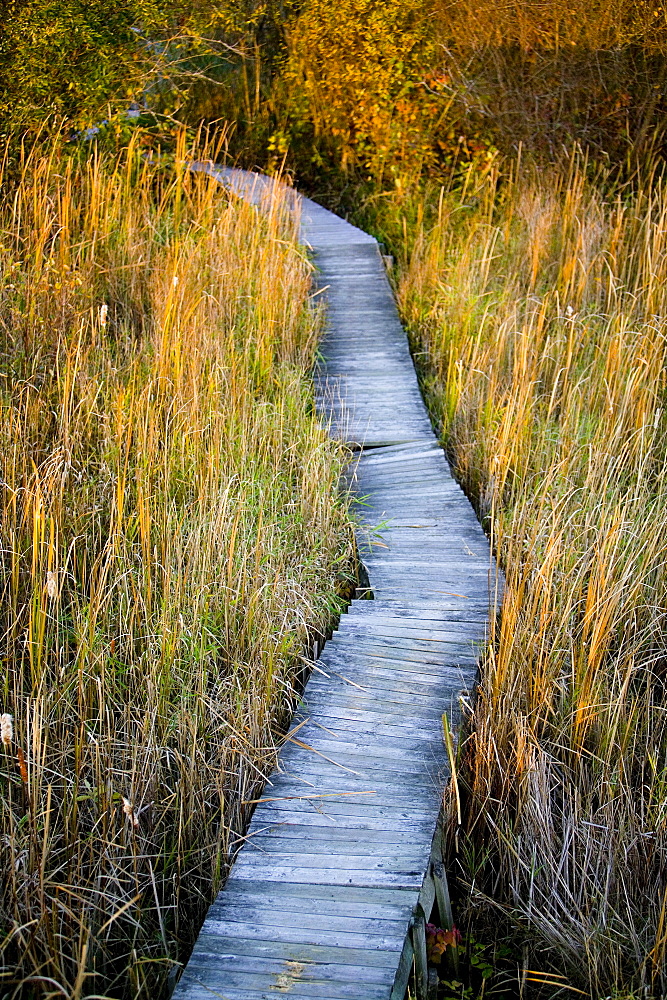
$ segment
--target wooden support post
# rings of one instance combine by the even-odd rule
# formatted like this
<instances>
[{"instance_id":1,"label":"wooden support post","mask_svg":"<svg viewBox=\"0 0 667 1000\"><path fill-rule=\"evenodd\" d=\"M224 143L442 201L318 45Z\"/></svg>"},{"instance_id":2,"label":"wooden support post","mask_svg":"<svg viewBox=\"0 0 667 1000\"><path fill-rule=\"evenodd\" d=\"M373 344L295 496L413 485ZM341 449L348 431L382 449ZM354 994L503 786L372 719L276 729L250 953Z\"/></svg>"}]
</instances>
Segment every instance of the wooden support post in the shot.
<instances>
[{"instance_id":1,"label":"wooden support post","mask_svg":"<svg viewBox=\"0 0 667 1000\"><path fill-rule=\"evenodd\" d=\"M451 930L453 923L453 916L450 899L446 874L444 864L441 860L434 860L432 867L432 875L435 886L435 896L441 920L444 926L447 930Z\"/></svg>"},{"instance_id":2,"label":"wooden support post","mask_svg":"<svg viewBox=\"0 0 667 1000\"><path fill-rule=\"evenodd\" d=\"M426 921L423 910L419 904L416 909L412 930L412 940L414 951L415 983L417 1000L428 1000L428 971L426 941Z\"/></svg>"},{"instance_id":3,"label":"wooden support post","mask_svg":"<svg viewBox=\"0 0 667 1000\"><path fill-rule=\"evenodd\" d=\"M441 921L446 930L452 930L454 923L446 871L442 855L442 828L439 823L434 842L432 854L431 871L435 889L435 896ZM454 945L447 948L447 954L454 972L458 975L458 948Z\"/></svg>"},{"instance_id":4,"label":"wooden support post","mask_svg":"<svg viewBox=\"0 0 667 1000\"><path fill-rule=\"evenodd\" d=\"M408 932L404 945L391 994L390 1000L405 1000L410 974L412 970L414 957L414 952L411 933Z\"/></svg>"}]
</instances>

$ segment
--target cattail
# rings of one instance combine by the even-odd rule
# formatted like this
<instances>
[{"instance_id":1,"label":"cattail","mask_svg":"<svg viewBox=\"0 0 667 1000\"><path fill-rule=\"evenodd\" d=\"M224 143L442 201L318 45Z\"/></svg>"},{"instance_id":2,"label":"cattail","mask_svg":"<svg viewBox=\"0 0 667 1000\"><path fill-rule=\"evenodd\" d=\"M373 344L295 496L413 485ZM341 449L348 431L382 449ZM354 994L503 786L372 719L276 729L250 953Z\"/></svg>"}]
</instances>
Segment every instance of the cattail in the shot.
<instances>
[{"instance_id":1,"label":"cattail","mask_svg":"<svg viewBox=\"0 0 667 1000\"><path fill-rule=\"evenodd\" d=\"M58 590L56 576L50 569L47 573L47 593L49 598L53 599L57 596Z\"/></svg>"},{"instance_id":2,"label":"cattail","mask_svg":"<svg viewBox=\"0 0 667 1000\"><path fill-rule=\"evenodd\" d=\"M3 746L10 746L13 738L13 718L11 714L7 713L3 713L0 717L0 739Z\"/></svg>"},{"instance_id":3,"label":"cattail","mask_svg":"<svg viewBox=\"0 0 667 1000\"><path fill-rule=\"evenodd\" d=\"M17 751L17 756L21 778L24 784L27 785L28 783L28 773L25 758L25 756L21 747L19 747Z\"/></svg>"},{"instance_id":4,"label":"cattail","mask_svg":"<svg viewBox=\"0 0 667 1000\"><path fill-rule=\"evenodd\" d=\"M103 303L100 308L99 313L99 322L101 327L105 328L107 323L108 307L107 303Z\"/></svg>"},{"instance_id":5,"label":"cattail","mask_svg":"<svg viewBox=\"0 0 667 1000\"><path fill-rule=\"evenodd\" d=\"M123 812L130 820L132 824L135 828L139 826L139 822L137 817L134 811L134 808L132 804L127 798L123 797Z\"/></svg>"}]
</instances>

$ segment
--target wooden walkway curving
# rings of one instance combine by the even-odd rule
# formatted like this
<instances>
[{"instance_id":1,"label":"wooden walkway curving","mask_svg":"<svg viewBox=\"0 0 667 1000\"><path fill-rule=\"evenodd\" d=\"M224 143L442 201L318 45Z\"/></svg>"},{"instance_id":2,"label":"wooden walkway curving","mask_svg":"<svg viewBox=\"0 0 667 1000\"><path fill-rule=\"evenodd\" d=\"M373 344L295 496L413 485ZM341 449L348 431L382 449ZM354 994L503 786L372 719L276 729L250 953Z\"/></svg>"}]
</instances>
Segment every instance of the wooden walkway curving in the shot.
<instances>
[{"instance_id":1,"label":"wooden walkway curving","mask_svg":"<svg viewBox=\"0 0 667 1000\"><path fill-rule=\"evenodd\" d=\"M320 351L325 359L318 376L318 407L334 432L359 449L348 475L359 500L358 544L373 600L355 600L326 646L307 685L294 725L299 727L281 753L277 771L255 811L249 833L225 887L212 906L176 992L177 1000L267 1000L282 994L326 1000L402 1000L414 963L419 996L427 993L424 925L436 900L442 921L448 919L448 901L437 828L443 788L450 772L443 740L443 712L456 726L461 695L472 687L496 579L487 541L432 432L377 244L372 238L303 197L300 201L302 241L312 248L328 301L328 330ZM201 167L258 205L270 194L272 181L239 171Z\"/></svg>"}]
</instances>

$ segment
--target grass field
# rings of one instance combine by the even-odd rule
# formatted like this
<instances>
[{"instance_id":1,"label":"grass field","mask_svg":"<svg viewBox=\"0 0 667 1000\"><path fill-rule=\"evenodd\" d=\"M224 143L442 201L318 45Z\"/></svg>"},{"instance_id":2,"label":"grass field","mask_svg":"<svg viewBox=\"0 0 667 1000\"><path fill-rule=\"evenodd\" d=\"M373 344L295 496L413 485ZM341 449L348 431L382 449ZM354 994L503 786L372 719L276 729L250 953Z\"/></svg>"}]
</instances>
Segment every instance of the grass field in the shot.
<instances>
[{"instance_id":1,"label":"grass field","mask_svg":"<svg viewBox=\"0 0 667 1000\"><path fill-rule=\"evenodd\" d=\"M314 421L309 375L320 326L320 315L309 297L311 266L295 241L294 222L277 206L268 216L229 200L215 183L186 170L184 142L169 165L151 164L132 146L113 156L84 151L81 160L57 141L50 150L26 156L21 176L0 208L0 411L2 588L0 594L2 744L0 748L1 992L4 997L149 996L174 972L243 832L245 806L269 768L302 665L301 655L333 622L350 562L351 538L344 500L336 494L343 455Z\"/></svg>"},{"instance_id":2,"label":"grass field","mask_svg":"<svg viewBox=\"0 0 667 1000\"><path fill-rule=\"evenodd\" d=\"M658 175L605 197L604 177L592 180L585 164L575 158L568 172L472 173L462 191L434 196L404 244L397 277L398 295L423 372L427 394L457 475L476 505L507 575L507 593L483 666L479 694L459 748L464 819L459 831L452 809L452 859L467 886L466 911L459 918L479 935L500 922L507 937L523 941L524 987L542 978L548 995L573 995L559 988L565 983L594 996L664 995L667 940L667 742L665 693L667 653L667 414L665 410L667 283L667 190Z\"/></svg>"}]
</instances>

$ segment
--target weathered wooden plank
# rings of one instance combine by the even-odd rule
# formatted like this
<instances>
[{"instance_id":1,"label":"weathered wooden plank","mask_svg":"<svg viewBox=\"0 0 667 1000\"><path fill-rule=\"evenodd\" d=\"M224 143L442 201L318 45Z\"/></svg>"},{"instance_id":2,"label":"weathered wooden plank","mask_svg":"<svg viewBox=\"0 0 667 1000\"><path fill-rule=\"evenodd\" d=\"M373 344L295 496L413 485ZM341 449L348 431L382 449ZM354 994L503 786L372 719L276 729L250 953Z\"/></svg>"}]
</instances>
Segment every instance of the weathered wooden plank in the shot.
<instances>
[{"instance_id":1,"label":"weathered wooden plank","mask_svg":"<svg viewBox=\"0 0 667 1000\"><path fill-rule=\"evenodd\" d=\"M448 694L437 682L426 683L420 680L418 673L399 676L399 671L383 670L374 670L371 665L361 664L355 668L347 668L347 674L345 679L349 685L357 689L361 686L355 680L365 681L368 685L370 681L381 686L383 693L391 693L392 698L399 703L403 703L402 695L414 696L420 696L436 704L441 704L444 711L452 696L457 696L460 689L460 684L452 688ZM407 748L401 747L400 754L404 760L411 759L411 755ZM325 679L321 679L317 684L327 690L327 683ZM370 691L370 685L364 689Z\"/></svg>"},{"instance_id":2,"label":"weathered wooden plank","mask_svg":"<svg viewBox=\"0 0 667 1000\"><path fill-rule=\"evenodd\" d=\"M311 786L309 796L294 794L299 790L291 783L299 777L291 773L284 774L285 783L280 786L280 795L267 795L257 807L257 829L267 826L274 814L270 810L277 806L294 806L300 803L315 803L324 814L332 815L343 824L347 823L346 816L355 814L360 816L387 815L380 810L396 809L397 824L406 830L411 816L416 823L421 813L429 813L433 807L437 812L443 798L440 789L440 779L448 776L448 762L443 760L440 767L433 767L424 774L424 780L435 784L431 793L423 791L423 786L405 785L403 791L392 796L391 786L369 778L355 787L354 782L347 782L347 788L322 775L314 774L304 776ZM397 786L400 779L398 774L394 779ZM340 811L334 810L333 805L340 805ZM308 785L300 784L301 788L308 790ZM386 824L389 829L389 817Z\"/></svg>"},{"instance_id":3,"label":"weathered wooden plank","mask_svg":"<svg viewBox=\"0 0 667 1000\"><path fill-rule=\"evenodd\" d=\"M303 843L312 843L321 842L329 844L343 843L371 847L376 852L382 849L381 845L400 847L405 843L405 834L384 827L378 830L352 829L346 825L329 823L305 824L296 819L280 821L266 825L260 824L254 833L251 825L248 839L249 847L251 841L262 850L264 842L262 834L278 836L283 840L292 840ZM414 828L409 838L416 843L422 844L427 840L430 847L431 825ZM228 903L229 897L226 893L224 899Z\"/></svg>"},{"instance_id":4,"label":"weathered wooden plank","mask_svg":"<svg viewBox=\"0 0 667 1000\"><path fill-rule=\"evenodd\" d=\"M351 774L339 768L314 764L312 754L299 760L298 767L286 764L284 770L276 774L268 798L279 801L318 796L322 798L357 798L360 802L363 797L373 797L376 802L406 804L428 797L419 781L413 781L403 772L369 768L364 771L360 767L356 774ZM437 779L438 770L435 766L424 771L422 781Z\"/></svg>"},{"instance_id":5,"label":"weathered wooden plank","mask_svg":"<svg viewBox=\"0 0 667 1000\"><path fill-rule=\"evenodd\" d=\"M299 733L299 738L319 753L338 759L338 754L342 752L349 756L367 753L369 741L373 746L373 757L384 760L410 760L415 767L427 755L431 755L432 734L411 733L409 739L376 735L372 730L360 731L343 730L340 726L327 726L327 732L323 732L318 726L307 723Z\"/></svg>"},{"instance_id":6,"label":"weathered wooden plank","mask_svg":"<svg viewBox=\"0 0 667 1000\"><path fill-rule=\"evenodd\" d=\"M403 889L412 889L418 893L423 879L423 872L421 864L417 863L410 869L403 870L398 864L393 870L370 870L365 867L349 870L344 867L336 868L322 869L315 865L298 865L276 857L267 860L257 859L251 876L264 879L287 880L309 884L333 884L343 886L349 885ZM364 943L363 938L344 937L336 932L329 935L324 930L317 940L308 940L304 943L317 944L343 944L347 947L361 948ZM244 878L244 871L238 873L238 879ZM381 947L389 947L385 940Z\"/></svg>"},{"instance_id":7,"label":"weathered wooden plank","mask_svg":"<svg viewBox=\"0 0 667 1000\"><path fill-rule=\"evenodd\" d=\"M380 677L394 678L398 681L419 683L426 689L424 693L431 697L433 692L439 690L443 697L447 692L447 688L455 689L460 683L461 677L465 675L466 668L460 666L455 656L446 654L452 650L444 649L439 663L437 653L426 659L399 655L385 656L387 647L379 647L374 644L360 648L355 646L353 652L347 648L353 644L339 641L317 663L317 680L313 679L313 688L327 680L332 681L331 688L335 688L338 681L363 691L371 690L363 679L373 680ZM389 647L391 653L401 654L401 647ZM419 693L419 688L415 688L415 693Z\"/></svg>"},{"instance_id":8,"label":"weathered wooden plank","mask_svg":"<svg viewBox=\"0 0 667 1000\"><path fill-rule=\"evenodd\" d=\"M392 606L378 599L377 601L353 601L348 609L346 617L358 620L365 620L370 624L389 625L399 620L404 627L448 628L458 625L475 626L485 633L488 623L488 614L482 605L477 609L473 606L461 610L457 607L450 610L444 609L430 609L425 605L402 608L397 604Z\"/></svg>"},{"instance_id":9,"label":"weathered wooden plank","mask_svg":"<svg viewBox=\"0 0 667 1000\"><path fill-rule=\"evenodd\" d=\"M343 790L328 791L320 786L319 790L311 789L310 796L288 794L294 790L283 785L279 791L286 793L279 795L267 795L257 807L257 822L258 828L268 825L278 809L303 807L304 814L330 816L342 825L354 826L353 822L348 823L349 817L368 818L370 822L375 816L381 818L388 829L393 818L400 829L407 829L431 813L431 808L435 806L436 814L442 799L441 790L437 787L427 794L391 796L386 789L372 790L368 781L368 788L343 794ZM435 819L432 826L435 830Z\"/></svg>"},{"instance_id":10,"label":"weathered wooden plank","mask_svg":"<svg viewBox=\"0 0 667 1000\"><path fill-rule=\"evenodd\" d=\"M430 551L433 555L433 545L437 546L436 552L449 557L449 553L462 551L466 554L472 554L489 562L488 542L483 533L478 532L473 524L453 519L446 532L442 528L430 529L423 526L411 526L395 527L391 519L375 531L360 532L360 544L371 546L376 550L388 549L392 551L403 546L418 553L423 550Z\"/></svg>"},{"instance_id":11,"label":"weathered wooden plank","mask_svg":"<svg viewBox=\"0 0 667 1000\"><path fill-rule=\"evenodd\" d=\"M406 719L405 713L396 713L375 718L373 714L356 718L354 711L351 718L349 705L338 705L333 713L326 717L315 716L309 712L307 703L303 702L294 718L294 726L305 722L312 731L340 734L341 738L345 738L347 731L389 740L395 745L413 746L416 741L431 741L434 735L440 732L441 720L410 717Z\"/></svg>"},{"instance_id":12,"label":"weathered wooden plank","mask_svg":"<svg viewBox=\"0 0 667 1000\"><path fill-rule=\"evenodd\" d=\"M364 556L369 552L373 555L389 554L394 553L400 556L404 555L402 549L410 543L410 548L419 556L430 551L437 545L442 548L442 554L449 560L460 553L468 555L472 552L475 556L481 545L482 539L465 536L466 528L458 528L455 524L450 527L451 536L446 543L440 540L438 532L422 531L424 538L418 538L419 529L394 529L389 518L378 526L374 521L364 520L366 513L363 509L359 511L361 523L357 530L357 543ZM412 608L424 599L420 592L414 592L405 603ZM478 598L480 605L484 599L483 592ZM462 611L461 602L457 601L456 606Z\"/></svg>"},{"instance_id":13,"label":"weathered wooden plank","mask_svg":"<svg viewBox=\"0 0 667 1000\"><path fill-rule=\"evenodd\" d=\"M369 573L371 566L385 555L394 559L407 560L414 551L417 560L421 562L428 559L429 546L412 545L410 536L402 538L388 532L380 538L360 539L357 543L361 560ZM461 540L450 540L443 552L443 558L437 562L438 566L442 564L458 567L462 565L468 569L474 568L477 573L480 569L484 574L483 585L487 590L489 566L488 555L480 555L480 542L461 538Z\"/></svg>"},{"instance_id":14,"label":"weathered wooden plank","mask_svg":"<svg viewBox=\"0 0 667 1000\"><path fill-rule=\"evenodd\" d=\"M435 586L424 583L420 588L420 597L413 600L413 607L432 608L434 602L440 599L449 603L448 598L452 596L459 596L467 608L481 600L481 595L474 592L466 594L442 588L442 583ZM404 607L412 592L408 586L402 586L397 583L391 584L387 583L380 585L374 578L371 590L372 598L379 603L386 602L388 606ZM503 594L501 585L497 587L494 580L491 587L490 608L500 610ZM359 588L365 595L367 588Z\"/></svg>"},{"instance_id":15,"label":"weathered wooden plank","mask_svg":"<svg viewBox=\"0 0 667 1000\"><path fill-rule=\"evenodd\" d=\"M470 634L473 630L467 623L458 628L442 625L437 627L433 624L429 626L422 622L417 625L409 625L398 619L393 623L376 619L369 623L346 617L341 620L338 633L348 635L373 636L385 638L402 638L443 643L443 644L466 645L470 642Z\"/></svg>"},{"instance_id":16,"label":"weathered wooden plank","mask_svg":"<svg viewBox=\"0 0 667 1000\"><path fill-rule=\"evenodd\" d=\"M362 801L346 798L322 800L306 799L273 801L263 800L258 821L258 829L274 821L294 820L304 825L318 825L323 823L352 832L358 829L396 831L403 833L406 828L435 830L435 821L420 808L412 799L405 803L398 802L384 803L366 798Z\"/></svg>"},{"instance_id":17,"label":"weathered wooden plank","mask_svg":"<svg viewBox=\"0 0 667 1000\"><path fill-rule=\"evenodd\" d=\"M353 643L351 636L349 640L341 638L318 662L318 669L312 678L312 685L306 694L320 690L323 685L334 693L353 697L358 692L378 698L382 696L383 690L373 690L374 685L364 683L365 672L368 671L368 680L373 680L372 668L387 671L386 676L394 675L398 679L401 671L412 675L412 679L417 681L415 674L421 674L421 683L432 689L439 688L443 698L459 686L462 678L466 678L476 670L474 650L462 650L456 647L450 647L440 651L423 650L359 640L358 644ZM424 693L427 698L432 698L430 691Z\"/></svg>"},{"instance_id":18,"label":"weathered wooden plank","mask_svg":"<svg viewBox=\"0 0 667 1000\"><path fill-rule=\"evenodd\" d=\"M293 963L285 967L282 973L265 975L256 972L251 974L234 971L226 971L219 985L218 999L227 1000L273 1000L282 993L287 993L291 996L319 998L319 1000L349 1000L359 996L359 983L344 983L314 978L303 979L303 974L294 977L295 970L300 971L300 963ZM196 981L192 983L189 995L192 999L199 997L211 1000L211 986ZM387 993L386 987L368 983L365 987L366 1000L385 1000Z\"/></svg>"},{"instance_id":19,"label":"weathered wooden plank","mask_svg":"<svg viewBox=\"0 0 667 1000\"><path fill-rule=\"evenodd\" d=\"M308 685L307 699L304 703L309 714L323 713L328 706L337 713L339 710L371 712L381 715L392 714L399 716L401 712L418 710L414 713L424 719L440 719L445 705L449 700L435 706L430 699L387 691L375 693L370 687L366 693L348 688L345 692L338 690L328 693L326 689L316 690ZM452 697L456 696L452 691Z\"/></svg>"},{"instance_id":20,"label":"weathered wooden plank","mask_svg":"<svg viewBox=\"0 0 667 1000\"><path fill-rule=\"evenodd\" d=\"M249 892L257 894L271 893L283 893L290 896L297 896L305 899L322 900L329 902L343 901L371 902L378 908L397 905L408 905L413 898L410 891L403 892L378 888L365 888L312 885L292 884L286 881L277 884L273 881L263 881L259 878L254 882L244 879L243 883L237 883L233 870L227 883L227 889L232 892ZM222 893L217 899L222 899ZM217 901L211 905L217 906Z\"/></svg>"},{"instance_id":21,"label":"weathered wooden plank","mask_svg":"<svg viewBox=\"0 0 667 1000\"><path fill-rule=\"evenodd\" d=\"M325 393L316 393L316 403L322 403L327 406L329 413L333 412L338 419L341 414L350 414L351 419L359 420L359 413L368 416L374 421L378 415L387 420L393 419L402 422L402 417L408 425L418 422L413 413L415 400L412 393L397 391L394 406L386 408L379 402L382 394L381 389L378 385L374 393L359 387L339 385L335 387L331 386ZM421 488L431 487L441 489L440 485L431 481L421 484ZM452 492L460 488L448 480L445 485L453 487ZM378 486L382 487L386 484L378 477ZM386 485L391 484L391 477L387 477L389 481Z\"/></svg>"},{"instance_id":22,"label":"weathered wooden plank","mask_svg":"<svg viewBox=\"0 0 667 1000\"><path fill-rule=\"evenodd\" d=\"M433 442L428 442L397 448L388 448L379 453L368 451L360 454L352 467L352 471L358 471L365 475L368 470L373 471L387 472L394 470L398 474L415 470L434 467L444 470L446 474L451 474L449 464L441 449Z\"/></svg>"},{"instance_id":23,"label":"weathered wooden plank","mask_svg":"<svg viewBox=\"0 0 667 1000\"><path fill-rule=\"evenodd\" d=\"M327 931L355 934L361 937L368 934L368 925L369 919L367 915L356 916L346 913L341 915L332 913L322 905L320 912L308 912L303 908L285 909L283 897L277 896L276 900L281 912L289 913L290 933L299 930L320 933L324 917L326 921ZM253 904L248 896L244 895L234 900L230 898L224 906L218 906L211 915L212 919L231 927L241 924L246 926L250 924L258 929L266 927L269 937L275 922L275 913L261 901ZM381 940L389 939L393 942L403 941L405 934L405 911L393 920L375 914L374 919L373 933ZM242 908L238 906L242 901Z\"/></svg>"},{"instance_id":24,"label":"weathered wooden plank","mask_svg":"<svg viewBox=\"0 0 667 1000\"><path fill-rule=\"evenodd\" d=\"M336 649L350 648L351 653L355 649L361 654L367 654L388 659L440 664L445 660L447 666L443 666L443 680L447 675L447 667L452 671L471 667L477 663L478 654L475 650L472 638L469 646L463 647L451 646L445 659L442 648L432 649L428 648L424 649L415 645L395 645L390 642L375 641L370 638L347 643L343 635L339 635L335 644ZM323 652L322 661L326 663Z\"/></svg>"},{"instance_id":25,"label":"weathered wooden plank","mask_svg":"<svg viewBox=\"0 0 667 1000\"><path fill-rule=\"evenodd\" d=\"M432 623L428 625L422 621L415 625L397 615L393 622L373 619L368 623L359 616L348 615L341 618L338 629L333 635L334 641L349 634L364 635L369 638L406 640L433 643L443 646L469 646L470 641L476 637L484 634L484 621L477 624L471 621ZM402 573L396 573L398 579L402 578ZM365 562L368 573L371 567Z\"/></svg>"},{"instance_id":26,"label":"weathered wooden plank","mask_svg":"<svg viewBox=\"0 0 667 1000\"><path fill-rule=\"evenodd\" d=\"M462 536L452 536L445 547L437 536L433 537L419 538L417 532L404 531L401 535L388 529L376 535L369 531L365 538L361 529L359 533L358 544L363 563L367 564L368 558L377 559L385 555L394 559L403 560L414 553L421 562L431 552L434 546L438 546L442 553L435 564L464 564L473 562L488 573L488 553L481 554L481 540Z\"/></svg>"},{"instance_id":27,"label":"weathered wooden plank","mask_svg":"<svg viewBox=\"0 0 667 1000\"><path fill-rule=\"evenodd\" d=\"M395 709L390 711L388 705L384 711L377 701L370 700L362 704L351 704L342 700L324 699L314 696L311 700L308 688L300 710L300 714L321 720L323 725L329 726L328 720L353 721L380 725L389 720L395 728L404 725L406 732L413 732L415 723L424 733L431 732L435 736L441 734L442 714L437 710L428 713L411 711L406 721L406 710Z\"/></svg>"},{"instance_id":28,"label":"weathered wooden plank","mask_svg":"<svg viewBox=\"0 0 667 1000\"><path fill-rule=\"evenodd\" d=\"M405 469L399 464L388 466L365 466L360 463L348 472L349 481L363 482L364 486L379 494L400 493L411 489L417 499L422 494L435 493L460 499L464 495L461 488L451 476L445 463L436 463L435 459L430 458L428 464L425 462L415 463L411 469ZM371 404L369 408L376 412L377 408ZM394 408L388 409L388 413L394 413Z\"/></svg>"},{"instance_id":29,"label":"weathered wooden plank","mask_svg":"<svg viewBox=\"0 0 667 1000\"><path fill-rule=\"evenodd\" d=\"M419 795L420 781L415 776L415 767L420 769L422 782L435 764L426 754L421 760L412 762L410 767L404 762L374 757L363 763L363 755L349 755L337 754L339 762L331 763L308 751L302 751L283 763L283 774L289 779L297 778L301 783L307 781L312 783L316 791L354 792L360 790L362 783L377 795L383 793L390 799L392 785L401 784L404 797ZM444 758L440 762L441 767L445 763Z\"/></svg>"},{"instance_id":30,"label":"weathered wooden plank","mask_svg":"<svg viewBox=\"0 0 667 1000\"><path fill-rule=\"evenodd\" d=\"M303 962L302 980L325 983L331 981L340 983L361 981L378 985L390 983L393 977L393 970L385 968L378 968L367 966L317 963L315 967L309 962ZM296 971L287 966L285 960L248 955L243 957L243 971L247 973L256 973L268 975L279 975ZM237 960L238 956L233 954L226 957L220 955L217 959L221 973L225 971L225 965ZM369 909L369 919L371 914Z\"/></svg>"},{"instance_id":31,"label":"weathered wooden plank","mask_svg":"<svg viewBox=\"0 0 667 1000\"><path fill-rule=\"evenodd\" d=\"M279 814L278 809L304 807L304 815L328 816L347 829L354 830L356 820L368 819L371 826L375 817L384 822L384 827L375 823L375 828L406 830L410 824L418 824L426 813L430 814L432 807L438 808L442 800L442 793L437 787L431 795L418 794L398 795L392 797L386 785L373 792L370 780L367 788L360 790L358 794L351 790L334 789L330 792L322 785L308 797L288 794L292 789L285 786L281 787L282 795L266 796L257 807L257 830L271 824L271 819ZM312 807L312 811L306 811L306 807ZM435 775L429 775L432 782Z\"/></svg>"},{"instance_id":32,"label":"weathered wooden plank","mask_svg":"<svg viewBox=\"0 0 667 1000\"><path fill-rule=\"evenodd\" d=\"M348 669L346 680L355 688L354 679L363 680L375 687L381 686L384 691L391 692L393 697L404 695L417 694L427 698L432 698L434 702L445 711L452 697L457 697L461 688L460 684L450 688L448 692L443 694L441 686L436 683L428 684L420 683L418 674L394 676L390 670L377 670L360 668L356 671ZM418 743L416 740L410 750L404 740L401 744L391 743L386 738L383 742L377 741L378 756L388 756L381 747L395 746L395 757L412 763L417 755L423 756L423 736ZM350 739L344 742L339 734L333 744L346 753L354 753L353 746L360 746L359 742L353 743ZM311 728L307 741L319 748L324 745L321 736L317 737ZM300 737L305 740L306 736ZM370 687L365 689L371 691Z\"/></svg>"},{"instance_id":33,"label":"weathered wooden plank","mask_svg":"<svg viewBox=\"0 0 667 1000\"><path fill-rule=\"evenodd\" d=\"M350 635L340 638L325 656L324 651L318 663L318 669L313 681L314 689L329 679L332 689L339 685L336 681L364 690L370 690L363 682L366 670L370 679L374 676L373 668L385 671L387 677L394 676L399 680L401 672L411 675L401 679L417 681L431 689L439 688L443 695L460 684L460 679L476 667L475 648L485 647L482 641L467 649L443 644L443 649L434 651L418 649L401 645L394 646L389 642L383 645L360 638L357 645L353 642L354 636Z\"/></svg>"},{"instance_id":34,"label":"weathered wooden plank","mask_svg":"<svg viewBox=\"0 0 667 1000\"><path fill-rule=\"evenodd\" d=\"M484 584L483 577L462 576L458 577L454 570L448 576L436 580L424 570L394 569L374 568L372 587L373 592L381 595L383 590L392 590L397 593L401 593L405 600L413 590L419 588L423 593L431 596L459 594L463 600L472 597L481 593ZM454 590L459 585L460 590Z\"/></svg>"},{"instance_id":35,"label":"weathered wooden plank","mask_svg":"<svg viewBox=\"0 0 667 1000\"><path fill-rule=\"evenodd\" d=\"M369 948L366 941L361 947L351 947L343 944L331 945L314 945L303 942L284 942L267 938L260 940L248 937L209 933L205 924L188 966L195 970L204 966L217 966L221 960L228 960L230 956L242 959L246 957L265 957L271 959L300 961L325 965L345 965L354 964L364 968L396 969L398 948L394 947L386 949Z\"/></svg>"},{"instance_id":36,"label":"weathered wooden plank","mask_svg":"<svg viewBox=\"0 0 667 1000\"><path fill-rule=\"evenodd\" d=\"M288 747L281 756L282 773L292 779L296 776L302 783L306 780L312 783L317 791L358 791L362 783L378 794L383 790L389 797L393 788L400 783L404 795L417 796L430 767L434 766L431 759L426 756L419 762L420 774L414 774L416 764L372 757L363 763L363 758L337 754L339 762L328 761L309 751L299 749L288 755ZM277 791L279 786L274 784L272 791Z\"/></svg>"},{"instance_id":37,"label":"weathered wooden plank","mask_svg":"<svg viewBox=\"0 0 667 1000\"><path fill-rule=\"evenodd\" d=\"M380 691L375 689L370 678L368 684L364 686L351 684L327 685L326 681L312 679L304 695L301 707L301 713L317 718L316 713L330 707L333 712L327 712L328 717L345 717L343 712L360 710L394 717L389 720L394 724L407 712L422 720L439 719L444 709L462 688L468 688L476 675L471 671L467 676L463 675L448 686L437 699L423 695L402 691L394 691L389 688Z\"/></svg>"},{"instance_id":38,"label":"weathered wooden plank","mask_svg":"<svg viewBox=\"0 0 667 1000\"><path fill-rule=\"evenodd\" d=\"M312 734L321 733L344 740L350 737L363 741L369 737L378 738L378 746L389 745L399 747L404 746L409 749L416 746L421 746L426 742L430 744L441 730L441 720L433 720L426 725L406 725L403 719L403 725L389 725L373 722L365 717L360 720L353 720L339 716L330 717L325 723L317 717L313 718L300 712L295 718L295 723L304 722L303 728L299 730L299 735L307 742Z\"/></svg>"},{"instance_id":39,"label":"weathered wooden plank","mask_svg":"<svg viewBox=\"0 0 667 1000\"><path fill-rule=\"evenodd\" d=\"M343 812L334 812L326 802L320 811L313 809L301 812L279 810L280 803L267 803L262 807L261 818L258 829L282 825L286 829L291 825L309 829L322 827L353 841L355 836L364 834L385 833L399 838L404 836L406 824L409 819L412 823L416 834L429 838L433 835L433 823L424 821L421 810L417 808L414 802L408 803L402 809L396 804L385 804L372 809L366 805L351 806L339 800L338 804L343 806ZM311 801L296 803L303 805L313 805ZM281 805L290 805L288 801Z\"/></svg>"},{"instance_id":40,"label":"weathered wooden plank","mask_svg":"<svg viewBox=\"0 0 667 1000\"><path fill-rule=\"evenodd\" d=\"M345 868L345 858L356 858L356 863L347 869L348 873L355 871L372 872L376 870L385 871L421 866L429 854L431 845L424 837L392 846L385 844L381 847L364 839L347 842L328 838L323 834L319 837L309 837L306 841L288 837L278 838L280 831L275 829L249 840L244 851L248 852L246 856L251 860L253 850L258 852L259 864L273 860L302 867L317 867L320 872ZM326 927L334 929L336 924L326 920ZM304 914L302 919L311 921L311 916ZM353 855L342 852L355 850ZM315 923L320 926L322 922L319 918ZM300 916L293 924L299 925ZM303 853L305 844L307 844L307 853Z\"/></svg>"},{"instance_id":41,"label":"weathered wooden plank","mask_svg":"<svg viewBox=\"0 0 667 1000\"><path fill-rule=\"evenodd\" d=\"M271 987L263 990L260 986L257 990L246 987L233 987L225 988L223 993L220 984L214 992L218 1000L273 1000L283 992L279 984L289 980L284 976ZM191 985L188 995L192 1000L211 1000L211 990L201 981L194 980ZM374 1000L387 995L381 987L369 986L366 994L370 1000ZM322 996L322 1000L348 1000L350 994L344 995L335 994L335 996L318 994L315 996ZM299 990L295 995L306 996L313 995Z\"/></svg>"},{"instance_id":42,"label":"weathered wooden plank","mask_svg":"<svg viewBox=\"0 0 667 1000\"><path fill-rule=\"evenodd\" d=\"M377 733L373 727L360 725L356 726L344 720L323 727L316 719L313 723L306 717L305 725L299 729L298 738L317 749L322 749L325 744L320 740L326 740L329 754L335 755L335 748L342 747L348 752L358 752L368 748L369 737L373 737L373 742L378 756L396 756L404 754L422 756L426 747L430 748L432 741L432 731L424 733L420 730L395 730L389 735Z\"/></svg>"}]
</instances>

